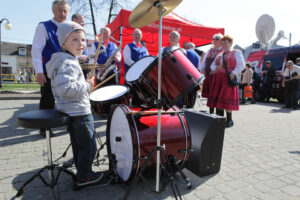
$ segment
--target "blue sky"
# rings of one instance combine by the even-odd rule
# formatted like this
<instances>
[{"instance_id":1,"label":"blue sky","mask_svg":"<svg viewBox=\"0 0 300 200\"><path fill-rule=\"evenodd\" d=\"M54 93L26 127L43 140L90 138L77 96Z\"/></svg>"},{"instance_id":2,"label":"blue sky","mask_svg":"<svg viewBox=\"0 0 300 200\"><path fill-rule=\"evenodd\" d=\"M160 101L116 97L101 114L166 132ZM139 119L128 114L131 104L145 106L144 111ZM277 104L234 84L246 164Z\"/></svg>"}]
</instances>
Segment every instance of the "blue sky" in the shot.
<instances>
[{"instance_id":1,"label":"blue sky","mask_svg":"<svg viewBox=\"0 0 300 200\"><path fill-rule=\"evenodd\" d=\"M300 39L300 30L299 26L300 12L300 0L251 0L253 1L229 0L225 1L221 0L208 1L198 0L183 0L179 6L173 11L177 14L185 18L204 25L218 27L224 27L227 34L231 35L234 39L234 43L244 47L251 44L257 40L255 30L256 21L261 15L266 14L273 16L276 25L274 37L280 30L284 30L287 36L292 32L292 44L299 43ZM1 31L2 41L21 43L31 43L33 38L34 32L36 27L39 22L47 20L53 17L51 6L52 0L0 0L0 19L4 18L8 18L13 25L13 29L9 31L4 28L4 24L2 24ZM97 28L104 26L107 19L103 20L98 17ZM132 9L141 1L137 0L133 0L131 8L124 9ZM289 40L281 40L279 44L287 46ZM69 18L75 12L71 10ZM93 33L91 29L87 27L89 33Z\"/></svg>"}]
</instances>

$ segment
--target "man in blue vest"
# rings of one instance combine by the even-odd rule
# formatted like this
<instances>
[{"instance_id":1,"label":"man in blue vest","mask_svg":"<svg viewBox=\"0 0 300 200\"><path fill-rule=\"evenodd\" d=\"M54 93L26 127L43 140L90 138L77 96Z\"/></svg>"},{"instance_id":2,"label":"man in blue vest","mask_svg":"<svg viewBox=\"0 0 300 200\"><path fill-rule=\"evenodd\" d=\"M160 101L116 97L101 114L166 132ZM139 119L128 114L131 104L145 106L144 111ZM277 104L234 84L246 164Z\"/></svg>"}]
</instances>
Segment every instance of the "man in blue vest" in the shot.
<instances>
[{"instance_id":1,"label":"man in blue vest","mask_svg":"<svg viewBox=\"0 0 300 200\"><path fill-rule=\"evenodd\" d=\"M195 48L195 44L191 42L187 42L187 41L183 43L183 47L186 51L186 55L187 57L190 61L196 68L197 69L200 62L200 57L197 52L196 54ZM197 92L196 90L192 90L188 95L184 97L184 104L188 104L186 106L189 108L193 108L196 101L197 96Z\"/></svg>"},{"instance_id":2,"label":"man in blue vest","mask_svg":"<svg viewBox=\"0 0 300 200\"><path fill-rule=\"evenodd\" d=\"M102 81L109 76L117 72L117 68L116 63L119 63L121 59L121 53L118 51L117 53L117 48L116 44L110 41L109 42L111 35L111 30L107 27L106 27L100 30L100 33L104 34L103 35L103 37L102 42L100 47L100 51L103 51L99 55L97 59L97 64L100 64L100 66L106 63L107 60L111 58L112 62L109 66L109 68L103 71L103 67L97 67L95 73L97 79L97 83L101 82ZM91 47L88 54L91 59L89 61L90 64L94 64L94 59L96 59L91 57L95 57L99 42L95 42ZM118 76L114 77L116 78L111 79L104 84L103 86L110 85L118 83ZM103 52L104 47L105 49Z\"/></svg>"},{"instance_id":3,"label":"man in blue vest","mask_svg":"<svg viewBox=\"0 0 300 200\"><path fill-rule=\"evenodd\" d=\"M200 56L196 53L195 48L195 44L190 42L188 42L185 49L186 49L187 56L188 58L195 67L198 68L198 67L200 60Z\"/></svg>"},{"instance_id":4,"label":"man in blue vest","mask_svg":"<svg viewBox=\"0 0 300 200\"><path fill-rule=\"evenodd\" d=\"M148 55L148 51L145 47L141 45L142 34L141 30L137 28L137 29L134 30L132 35L133 41L132 43L127 44L124 48L123 52L124 60L124 69L125 73L127 72L131 65L140 59Z\"/></svg>"},{"instance_id":5,"label":"man in blue vest","mask_svg":"<svg viewBox=\"0 0 300 200\"><path fill-rule=\"evenodd\" d=\"M39 23L36 29L32 45L32 59L33 65L35 69L37 82L41 85L41 97L40 102L39 109L53 109L55 102L52 92L50 79L47 77L47 73L45 65L50 59L52 54L61 50L57 36L57 25L65 21L68 15L70 8L69 3L65 0L55 0L52 4L52 10L54 15L53 19ZM40 133L43 136L45 136L45 130L41 128Z\"/></svg>"}]
</instances>

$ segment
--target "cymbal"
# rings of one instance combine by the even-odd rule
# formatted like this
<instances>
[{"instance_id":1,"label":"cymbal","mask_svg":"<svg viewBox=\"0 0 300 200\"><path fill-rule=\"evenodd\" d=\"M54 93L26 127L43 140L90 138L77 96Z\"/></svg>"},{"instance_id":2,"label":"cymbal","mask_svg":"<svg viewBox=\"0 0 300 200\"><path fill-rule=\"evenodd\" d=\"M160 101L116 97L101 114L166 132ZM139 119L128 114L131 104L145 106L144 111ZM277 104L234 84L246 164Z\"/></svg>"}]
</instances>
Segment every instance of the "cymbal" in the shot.
<instances>
[{"instance_id":1,"label":"cymbal","mask_svg":"<svg viewBox=\"0 0 300 200\"><path fill-rule=\"evenodd\" d=\"M177 5L183 0L143 0L132 12L129 18L129 23L131 27L138 28L150 24L156 21L160 18L158 11L159 7L157 6L159 5L162 7L163 11L162 17L165 16L178 6Z\"/></svg>"}]
</instances>

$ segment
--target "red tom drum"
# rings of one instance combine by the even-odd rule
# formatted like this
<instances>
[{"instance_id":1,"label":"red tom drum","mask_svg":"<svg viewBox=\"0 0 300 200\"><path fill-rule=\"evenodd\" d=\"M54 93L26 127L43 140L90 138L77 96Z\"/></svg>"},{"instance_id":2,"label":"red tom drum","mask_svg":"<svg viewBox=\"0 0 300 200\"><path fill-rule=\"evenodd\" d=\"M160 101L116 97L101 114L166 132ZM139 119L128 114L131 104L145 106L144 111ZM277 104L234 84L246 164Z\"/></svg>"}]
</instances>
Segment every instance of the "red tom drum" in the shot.
<instances>
[{"instance_id":1,"label":"red tom drum","mask_svg":"<svg viewBox=\"0 0 300 200\"><path fill-rule=\"evenodd\" d=\"M150 153L156 145L157 135L157 121L158 117L157 114L148 115L150 114L133 115L131 111L139 111L144 110L140 107L128 107L125 105L120 104L115 106L111 112L108 121L106 134L107 138L107 142L108 154L115 154L116 158L116 168L117 174L123 182L127 182L136 176L144 162L142 158ZM173 115L167 114L161 114L161 145L165 145L165 153L176 157L181 168L188 159L189 157L189 151L191 147L191 140L190 131L185 116L181 113L177 113ZM148 164L147 169L155 168L156 158L156 154L155 152L153 158ZM178 111L177 107L173 106L169 111ZM157 111L157 109L148 109L148 111Z\"/></svg>"},{"instance_id":2,"label":"red tom drum","mask_svg":"<svg viewBox=\"0 0 300 200\"><path fill-rule=\"evenodd\" d=\"M170 105L174 105L175 104L195 88L199 83L201 79L201 74L190 61L186 56L181 49L177 49L171 52L168 51L163 54L162 61L161 87L162 100L163 100ZM156 58L149 66L142 75L142 83L145 88L145 90L150 92L153 96L157 97L158 85L158 58Z\"/></svg>"}]
</instances>

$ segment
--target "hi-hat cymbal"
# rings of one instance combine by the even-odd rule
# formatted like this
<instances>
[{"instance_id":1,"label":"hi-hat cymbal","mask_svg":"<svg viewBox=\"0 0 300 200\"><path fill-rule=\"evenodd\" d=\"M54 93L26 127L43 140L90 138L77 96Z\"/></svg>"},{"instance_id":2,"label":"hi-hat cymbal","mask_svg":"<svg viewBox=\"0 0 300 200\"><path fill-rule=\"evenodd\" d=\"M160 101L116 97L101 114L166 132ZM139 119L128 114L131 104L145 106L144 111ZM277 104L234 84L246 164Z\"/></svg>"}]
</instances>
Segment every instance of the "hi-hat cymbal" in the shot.
<instances>
[{"instance_id":1,"label":"hi-hat cymbal","mask_svg":"<svg viewBox=\"0 0 300 200\"><path fill-rule=\"evenodd\" d=\"M170 12L177 7L177 5L183 0L143 0L132 12L129 18L129 23L131 27L137 28L142 27L156 21L160 18L158 10L159 9L159 5L162 7L163 11L162 17L167 15Z\"/></svg>"}]
</instances>

